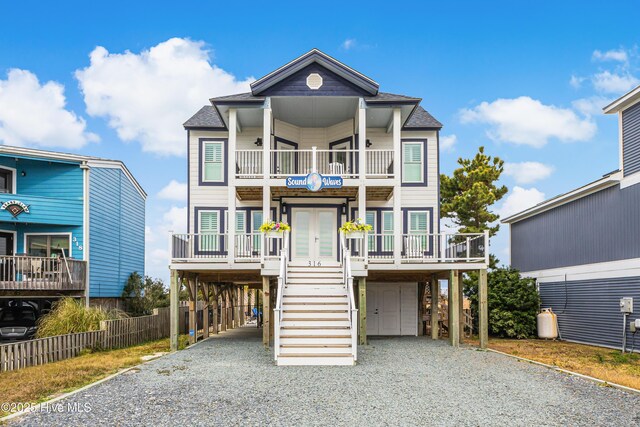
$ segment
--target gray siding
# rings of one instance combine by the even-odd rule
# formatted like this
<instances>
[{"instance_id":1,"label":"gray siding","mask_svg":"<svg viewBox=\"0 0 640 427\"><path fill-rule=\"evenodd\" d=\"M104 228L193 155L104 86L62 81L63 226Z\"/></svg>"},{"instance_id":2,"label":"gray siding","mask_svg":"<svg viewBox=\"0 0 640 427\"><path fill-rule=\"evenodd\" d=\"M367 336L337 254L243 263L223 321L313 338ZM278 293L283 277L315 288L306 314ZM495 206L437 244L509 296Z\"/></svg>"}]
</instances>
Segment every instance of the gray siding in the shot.
<instances>
[{"instance_id":1,"label":"gray siding","mask_svg":"<svg viewBox=\"0 0 640 427\"><path fill-rule=\"evenodd\" d=\"M606 189L524 220L511 224L511 265L522 271L530 271L627 259L640 257L640 184L621 189L617 186Z\"/></svg>"},{"instance_id":2,"label":"gray siding","mask_svg":"<svg viewBox=\"0 0 640 427\"><path fill-rule=\"evenodd\" d=\"M280 82L262 92L260 96L365 96L369 95L367 92L350 82L317 63L313 63L284 79ZM323 77L323 84L319 89L315 90L310 89L306 83L307 76L312 73L317 73Z\"/></svg>"},{"instance_id":3,"label":"gray siding","mask_svg":"<svg viewBox=\"0 0 640 427\"><path fill-rule=\"evenodd\" d=\"M619 300L623 297L634 297L634 313L629 316L627 326L628 348L630 348L632 337L628 330L628 322L640 317L640 276L631 278L620 278L548 283L541 283L539 287L543 308L551 307L558 317L558 322L561 335L563 339L618 348L622 348L622 337L623 317L619 309ZM640 339L637 339L635 348L640 348Z\"/></svg>"},{"instance_id":4,"label":"gray siding","mask_svg":"<svg viewBox=\"0 0 640 427\"><path fill-rule=\"evenodd\" d=\"M624 175L626 176L640 171L640 103L639 103L622 112L623 152L623 163Z\"/></svg>"}]
</instances>

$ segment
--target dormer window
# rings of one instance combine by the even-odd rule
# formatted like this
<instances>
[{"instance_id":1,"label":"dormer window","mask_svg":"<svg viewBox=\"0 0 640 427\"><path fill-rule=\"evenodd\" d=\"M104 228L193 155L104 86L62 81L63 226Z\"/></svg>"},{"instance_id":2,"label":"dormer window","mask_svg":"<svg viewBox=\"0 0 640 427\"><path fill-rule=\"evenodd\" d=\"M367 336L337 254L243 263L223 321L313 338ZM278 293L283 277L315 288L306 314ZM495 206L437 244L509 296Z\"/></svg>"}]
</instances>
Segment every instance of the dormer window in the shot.
<instances>
[{"instance_id":1,"label":"dormer window","mask_svg":"<svg viewBox=\"0 0 640 427\"><path fill-rule=\"evenodd\" d=\"M0 193L14 193L15 171L10 169L0 168Z\"/></svg>"}]
</instances>

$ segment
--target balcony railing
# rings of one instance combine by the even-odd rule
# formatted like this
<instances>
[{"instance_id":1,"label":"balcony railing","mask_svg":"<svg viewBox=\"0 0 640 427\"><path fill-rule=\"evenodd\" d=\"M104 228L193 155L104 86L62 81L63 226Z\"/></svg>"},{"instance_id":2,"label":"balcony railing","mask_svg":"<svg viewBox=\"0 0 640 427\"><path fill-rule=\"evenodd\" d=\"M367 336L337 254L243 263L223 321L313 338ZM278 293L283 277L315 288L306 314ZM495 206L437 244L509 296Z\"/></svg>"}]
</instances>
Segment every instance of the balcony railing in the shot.
<instances>
[{"instance_id":1,"label":"balcony railing","mask_svg":"<svg viewBox=\"0 0 640 427\"><path fill-rule=\"evenodd\" d=\"M58 291L69 290L84 290L86 286L86 261L72 259L25 256L16 255L14 256L0 256L0 290L54 290Z\"/></svg>"},{"instance_id":2,"label":"balcony railing","mask_svg":"<svg viewBox=\"0 0 640 427\"><path fill-rule=\"evenodd\" d=\"M402 234L402 247L400 253L400 263L407 264L457 262L474 263L488 263L488 233L457 233L417 234ZM228 234L216 233L193 233L191 234L174 234L171 239L172 243L171 252L173 262L184 262L204 260L214 262L232 262L228 254ZM256 262L279 259L280 250L283 246L283 239L270 238L260 233L233 234L235 245L234 262ZM353 261L372 263L395 263L395 235L391 233L387 234L369 234L363 239L346 239ZM364 245L368 245L366 252Z\"/></svg>"},{"instance_id":3,"label":"balcony railing","mask_svg":"<svg viewBox=\"0 0 640 427\"><path fill-rule=\"evenodd\" d=\"M488 236L484 233L448 233L426 234L402 234L401 263L457 262L488 262ZM369 233L365 239L348 239L352 255L356 260L364 261L364 244L367 244L366 258L369 263L394 263L395 234L375 234Z\"/></svg>"},{"instance_id":4,"label":"balcony railing","mask_svg":"<svg viewBox=\"0 0 640 427\"><path fill-rule=\"evenodd\" d=\"M344 178L359 178L359 150L354 149L340 150L313 149L289 150L278 149L270 150L269 169L269 178L284 178L290 176L304 176L314 171L324 175L340 176ZM366 178L391 178L395 176L394 151L390 149L367 149L365 158ZM251 150L236 150L236 156L235 173L237 178L264 178L263 160L264 150L258 149Z\"/></svg>"}]
</instances>

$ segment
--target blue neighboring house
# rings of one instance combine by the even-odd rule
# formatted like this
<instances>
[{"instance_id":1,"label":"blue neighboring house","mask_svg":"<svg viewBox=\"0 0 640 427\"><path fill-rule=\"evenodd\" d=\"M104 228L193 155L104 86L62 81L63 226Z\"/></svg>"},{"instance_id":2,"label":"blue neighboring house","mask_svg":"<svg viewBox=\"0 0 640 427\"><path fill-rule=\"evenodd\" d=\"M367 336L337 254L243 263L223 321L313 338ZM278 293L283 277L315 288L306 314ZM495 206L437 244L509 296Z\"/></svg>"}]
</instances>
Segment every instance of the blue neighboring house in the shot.
<instances>
[{"instance_id":1,"label":"blue neighboring house","mask_svg":"<svg viewBox=\"0 0 640 427\"><path fill-rule=\"evenodd\" d=\"M543 307L551 307L557 315L561 339L615 348L634 347L634 335L630 323L640 318L640 219L638 212L640 205L640 85L603 109L605 114L617 114L619 126L619 168L586 185L548 200L503 220L510 225L511 239L511 264L525 275L536 279L539 289ZM627 341L623 344L623 315L621 309L621 298L632 298L632 310L624 323ZM640 339L634 348L640 348Z\"/></svg>"},{"instance_id":2,"label":"blue neighboring house","mask_svg":"<svg viewBox=\"0 0 640 427\"><path fill-rule=\"evenodd\" d=\"M27 301L41 309L48 308L52 301L64 295L85 298L93 304L117 306L127 279L132 272L144 273L145 227L145 204L146 194L122 161L16 147L0 146L0 307Z\"/></svg>"}]
</instances>

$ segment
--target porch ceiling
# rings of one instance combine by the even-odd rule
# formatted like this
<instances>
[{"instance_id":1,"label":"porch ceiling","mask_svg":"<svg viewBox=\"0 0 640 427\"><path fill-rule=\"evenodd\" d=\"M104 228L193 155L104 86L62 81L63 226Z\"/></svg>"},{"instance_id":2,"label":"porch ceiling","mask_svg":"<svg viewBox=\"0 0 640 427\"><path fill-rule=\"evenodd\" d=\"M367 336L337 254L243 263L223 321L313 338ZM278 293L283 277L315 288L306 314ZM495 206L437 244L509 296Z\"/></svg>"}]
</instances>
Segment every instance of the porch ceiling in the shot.
<instances>
[{"instance_id":1,"label":"porch ceiling","mask_svg":"<svg viewBox=\"0 0 640 427\"><path fill-rule=\"evenodd\" d=\"M309 191L304 189L293 189L285 187L271 187L271 194L273 198L290 197L312 196L334 198L357 198L358 192L358 187L345 187L334 189L323 189L315 193ZM253 187L236 187L237 198L242 201L257 201L262 200L263 194L263 187L251 186ZM391 198L393 191L393 187L389 187L376 186L376 187L366 187L366 197L368 201L386 201Z\"/></svg>"}]
</instances>

